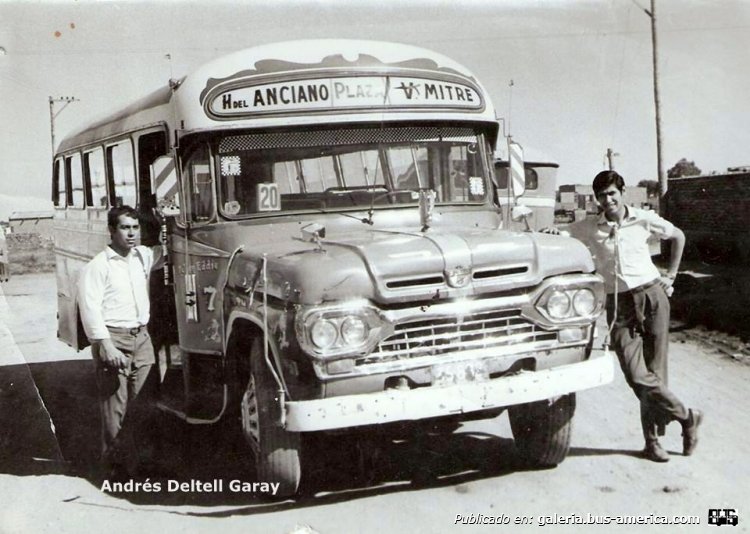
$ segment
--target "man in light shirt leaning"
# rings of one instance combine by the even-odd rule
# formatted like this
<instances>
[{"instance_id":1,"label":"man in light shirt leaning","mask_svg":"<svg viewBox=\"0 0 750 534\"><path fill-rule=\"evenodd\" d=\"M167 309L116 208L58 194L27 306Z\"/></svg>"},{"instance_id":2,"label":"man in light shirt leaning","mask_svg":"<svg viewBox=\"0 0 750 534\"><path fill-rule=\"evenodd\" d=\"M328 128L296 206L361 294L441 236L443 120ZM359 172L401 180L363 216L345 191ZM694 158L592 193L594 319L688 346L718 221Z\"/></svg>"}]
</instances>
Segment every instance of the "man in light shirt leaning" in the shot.
<instances>
[{"instance_id":1,"label":"man in light shirt leaning","mask_svg":"<svg viewBox=\"0 0 750 534\"><path fill-rule=\"evenodd\" d=\"M642 430L645 440L644 457L655 462L666 462L670 458L657 439L666 424L676 420L682 425L683 453L686 457L692 454L698 442L698 427L702 421L702 411L687 408L667 386L667 369L670 311L669 295L680 264L686 238L681 230L655 212L627 206L623 201L624 179L616 171L602 171L593 179L593 190L601 210L600 215L570 224L568 228L571 236L583 242L591 252L597 273L603 276L607 295L607 321L611 328L611 340L626 380L640 401ZM671 242L671 251L666 274L661 274L651 259L648 239L652 236ZM554 227L541 230L547 233L560 233Z\"/></svg>"},{"instance_id":2,"label":"man in light shirt leaning","mask_svg":"<svg viewBox=\"0 0 750 534\"><path fill-rule=\"evenodd\" d=\"M91 345L94 360L102 426L102 459L110 471L109 478L121 478L135 474L139 461L135 434L148 413L151 393L159 374L153 371L155 360L154 349L146 327L149 321L150 308L148 285L150 272L162 265L161 248L140 246L140 226L138 214L130 205L111 208L108 214L108 227L111 239L110 244L93 258L83 269L78 286L78 300L83 326Z\"/></svg>"}]
</instances>

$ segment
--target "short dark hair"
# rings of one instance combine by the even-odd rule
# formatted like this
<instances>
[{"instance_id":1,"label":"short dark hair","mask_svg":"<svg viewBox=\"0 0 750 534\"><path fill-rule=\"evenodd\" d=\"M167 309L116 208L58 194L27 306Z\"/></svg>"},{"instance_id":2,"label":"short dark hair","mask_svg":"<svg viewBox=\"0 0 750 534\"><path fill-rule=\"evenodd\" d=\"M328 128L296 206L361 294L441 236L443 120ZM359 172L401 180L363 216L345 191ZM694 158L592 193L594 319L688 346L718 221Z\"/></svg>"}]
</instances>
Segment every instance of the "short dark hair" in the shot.
<instances>
[{"instance_id":1,"label":"short dark hair","mask_svg":"<svg viewBox=\"0 0 750 534\"><path fill-rule=\"evenodd\" d=\"M593 181L592 186L595 195L598 195L600 191L614 184L621 193L623 192L625 185L623 177L613 170L607 170L601 172L596 175Z\"/></svg>"},{"instance_id":2,"label":"short dark hair","mask_svg":"<svg viewBox=\"0 0 750 534\"><path fill-rule=\"evenodd\" d=\"M118 223L120 215L126 215L134 219L139 220L140 218L138 213L135 209L128 205L122 205L110 209L107 216L108 227L113 229L117 228Z\"/></svg>"}]
</instances>

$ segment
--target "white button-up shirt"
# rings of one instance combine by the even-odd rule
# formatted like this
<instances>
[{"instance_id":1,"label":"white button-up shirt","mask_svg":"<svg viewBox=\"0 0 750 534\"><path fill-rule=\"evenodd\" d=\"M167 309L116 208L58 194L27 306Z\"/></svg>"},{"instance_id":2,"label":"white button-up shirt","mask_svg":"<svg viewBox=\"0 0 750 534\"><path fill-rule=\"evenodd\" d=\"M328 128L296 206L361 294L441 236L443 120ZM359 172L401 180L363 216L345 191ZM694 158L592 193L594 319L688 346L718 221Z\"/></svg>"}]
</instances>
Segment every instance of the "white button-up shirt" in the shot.
<instances>
[{"instance_id":1,"label":"white button-up shirt","mask_svg":"<svg viewBox=\"0 0 750 534\"><path fill-rule=\"evenodd\" d=\"M617 277L617 291L622 292L636 287L658 278L660 274L651 258L648 241L649 237L653 235L661 239L670 239L674 232L674 226L655 212L626 206L626 214L621 225L607 220L604 214L573 223L569 227L570 234L584 243L592 254L597 272L603 276L607 293L613 293L615 289L615 272Z\"/></svg>"},{"instance_id":2,"label":"white button-up shirt","mask_svg":"<svg viewBox=\"0 0 750 534\"><path fill-rule=\"evenodd\" d=\"M132 328L147 324L150 316L148 288L149 273L154 266L154 252L150 248L143 246L134 247L127 257L122 257L109 246L97 255L83 268L78 285L78 303L85 332L89 340L110 338L107 326L128 328Z\"/></svg>"}]
</instances>

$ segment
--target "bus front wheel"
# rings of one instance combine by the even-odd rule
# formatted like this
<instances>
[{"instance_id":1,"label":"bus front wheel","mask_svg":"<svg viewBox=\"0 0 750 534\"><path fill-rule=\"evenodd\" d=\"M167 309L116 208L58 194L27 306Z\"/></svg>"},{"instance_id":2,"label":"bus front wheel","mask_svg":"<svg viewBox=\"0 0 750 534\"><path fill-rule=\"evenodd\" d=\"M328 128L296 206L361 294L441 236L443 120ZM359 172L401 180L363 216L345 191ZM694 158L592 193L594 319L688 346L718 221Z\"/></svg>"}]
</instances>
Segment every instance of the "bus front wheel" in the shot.
<instances>
[{"instance_id":1,"label":"bus front wheel","mask_svg":"<svg viewBox=\"0 0 750 534\"><path fill-rule=\"evenodd\" d=\"M240 401L242 432L255 458L258 482L280 483L276 496L292 496L298 491L301 477L301 460L300 447L301 441L299 433L289 432L280 426L279 416L281 409L278 384L265 362L262 339L254 339L251 348L249 377Z\"/></svg>"},{"instance_id":2,"label":"bus front wheel","mask_svg":"<svg viewBox=\"0 0 750 534\"><path fill-rule=\"evenodd\" d=\"M576 399L574 392L560 397L510 407L508 413L511 428L519 455L523 462L530 467L553 467L562 462L569 452L573 417L575 409Z\"/></svg>"}]
</instances>

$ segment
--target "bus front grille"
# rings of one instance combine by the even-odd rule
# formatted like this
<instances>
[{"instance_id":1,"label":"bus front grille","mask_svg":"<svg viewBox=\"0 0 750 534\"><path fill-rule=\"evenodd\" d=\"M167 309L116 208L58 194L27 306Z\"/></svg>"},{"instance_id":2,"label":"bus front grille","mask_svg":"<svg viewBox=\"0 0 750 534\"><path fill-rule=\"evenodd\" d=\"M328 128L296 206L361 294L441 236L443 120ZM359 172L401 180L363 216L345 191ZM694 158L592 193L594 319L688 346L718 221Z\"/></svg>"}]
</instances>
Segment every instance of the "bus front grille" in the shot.
<instances>
[{"instance_id":1,"label":"bus front grille","mask_svg":"<svg viewBox=\"0 0 750 534\"><path fill-rule=\"evenodd\" d=\"M468 314L462 317L448 317L437 319L407 321L396 325L394 334L379 343L372 353L357 360L357 366L400 360L440 356L462 351L505 347L522 343L526 344L540 342L547 346L552 342L557 342L557 333L543 330L522 316L520 309L493 310Z\"/></svg>"}]
</instances>

